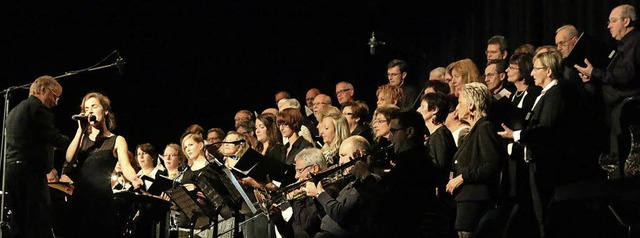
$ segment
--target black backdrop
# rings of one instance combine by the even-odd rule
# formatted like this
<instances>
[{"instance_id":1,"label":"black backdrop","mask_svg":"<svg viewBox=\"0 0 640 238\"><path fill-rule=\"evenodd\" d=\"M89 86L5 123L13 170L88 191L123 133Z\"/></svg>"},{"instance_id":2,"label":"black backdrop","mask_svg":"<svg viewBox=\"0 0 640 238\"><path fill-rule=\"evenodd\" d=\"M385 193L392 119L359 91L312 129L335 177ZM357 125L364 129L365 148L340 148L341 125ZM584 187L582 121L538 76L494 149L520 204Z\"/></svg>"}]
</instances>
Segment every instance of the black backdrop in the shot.
<instances>
[{"instance_id":1,"label":"black backdrop","mask_svg":"<svg viewBox=\"0 0 640 238\"><path fill-rule=\"evenodd\" d=\"M114 50L118 50L126 60L125 73L120 75L112 68L60 79L64 91L59 106L55 108L57 124L64 134L73 135L76 125L69 117L78 112L82 96L91 91L99 91L110 97L119 125L115 132L126 137L131 147L148 141L160 148L170 142L176 142L185 128L192 123L198 123L206 129L214 126L231 129L235 112L240 109L260 111L268 107L274 107L274 93L281 89L290 90L302 103L307 89L314 86L333 96L335 82L346 80L355 84L356 96L374 105L376 87L385 83L385 63L393 58L404 58L410 62L410 80L417 83L425 80L430 69L464 58L471 58L479 65L483 64L486 41L491 35L502 34L508 38L511 50L524 42L536 45L554 44L555 29L566 23L571 23L595 38L607 43L613 43L605 25L610 10L624 1L492 0L437 2L413 0L383 1L379 0L361 1L312 0L303 1L118 1L50 2L43 3L12 1L2 4L1 16L4 66L0 74L0 88L26 84L43 74L58 76L67 71L84 68L94 64ZM373 30L386 45L378 49L378 54L370 56L367 44ZM26 97L27 89L12 92L11 108ZM638 1L630 1L631 5L638 6Z\"/></svg>"}]
</instances>

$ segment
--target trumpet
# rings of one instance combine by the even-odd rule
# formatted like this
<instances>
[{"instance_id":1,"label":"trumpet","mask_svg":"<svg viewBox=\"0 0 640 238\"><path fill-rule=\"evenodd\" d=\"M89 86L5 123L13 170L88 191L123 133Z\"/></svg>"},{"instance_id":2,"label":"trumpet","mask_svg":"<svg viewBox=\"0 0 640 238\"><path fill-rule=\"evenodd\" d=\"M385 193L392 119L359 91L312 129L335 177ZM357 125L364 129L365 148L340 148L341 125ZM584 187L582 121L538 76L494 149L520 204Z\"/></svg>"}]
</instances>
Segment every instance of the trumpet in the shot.
<instances>
[{"instance_id":1,"label":"trumpet","mask_svg":"<svg viewBox=\"0 0 640 238\"><path fill-rule=\"evenodd\" d=\"M270 192L260 189L254 189L254 194L259 206L263 212L268 213L269 208L273 206L273 205L280 206L287 202L294 201L306 197L306 191L305 189L306 183L315 180L311 179L302 180L275 191ZM351 181L356 177L351 174L344 174L339 172L330 177L327 177L319 181L322 185L324 187L345 181Z\"/></svg>"},{"instance_id":2,"label":"trumpet","mask_svg":"<svg viewBox=\"0 0 640 238\"><path fill-rule=\"evenodd\" d=\"M339 165L335 165L320 173L311 176L310 178L293 183L283 188L270 192L260 189L254 189L254 194L260 208L266 213L267 213L270 207L274 205L279 206L287 202L292 201L306 197L305 187L307 182L321 183L323 187L326 187L340 182L353 180L355 176L351 174L344 174L343 170L355 164L356 162L367 158L366 155L355 156L354 159L346 163Z\"/></svg>"}]
</instances>

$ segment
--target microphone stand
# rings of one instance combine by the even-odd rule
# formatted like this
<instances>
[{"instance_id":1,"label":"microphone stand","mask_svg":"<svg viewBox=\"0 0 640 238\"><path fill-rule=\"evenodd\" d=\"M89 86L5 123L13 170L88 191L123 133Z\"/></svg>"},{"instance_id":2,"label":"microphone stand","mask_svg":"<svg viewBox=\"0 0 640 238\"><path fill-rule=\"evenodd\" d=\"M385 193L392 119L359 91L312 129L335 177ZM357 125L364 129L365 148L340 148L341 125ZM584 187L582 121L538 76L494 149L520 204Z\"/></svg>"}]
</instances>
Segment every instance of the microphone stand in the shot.
<instances>
[{"instance_id":1,"label":"microphone stand","mask_svg":"<svg viewBox=\"0 0 640 238\"><path fill-rule=\"evenodd\" d=\"M427 81L420 92L419 93L418 95L414 101L411 108L414 109L416 109L416 103L418 103L423 95L424 95L424 91L425 91L428 85L428 81Z\"/></svg>"},{"instance_id":2,"label":"microphone stand","mask_svg":"<svg viewBox=\"0 0 640 238\"><path fill-rule=\"evenodd\" d=\"M5 220L5 195L7 194L6 189L6 176L7 154L7 120L9 112L10 100L12 91L18 89L29 89L31 84L30 83L18 86L12 86L0 92L0 94L4 94L4 104L2 128L2 179L0 209L0 237L4 237L5 227L9 232L11 228ZM119 56L119 51L115 50L106 57L96 64L87 68L83 69L65 72L63 75L53 77L58 80L59 79L80 74L86 72L90 72L107 68L116 67L120 67L125 63ZM116 62L106 65L99 65L116 53L118 56Z\"/></svg>"}]
</instances>

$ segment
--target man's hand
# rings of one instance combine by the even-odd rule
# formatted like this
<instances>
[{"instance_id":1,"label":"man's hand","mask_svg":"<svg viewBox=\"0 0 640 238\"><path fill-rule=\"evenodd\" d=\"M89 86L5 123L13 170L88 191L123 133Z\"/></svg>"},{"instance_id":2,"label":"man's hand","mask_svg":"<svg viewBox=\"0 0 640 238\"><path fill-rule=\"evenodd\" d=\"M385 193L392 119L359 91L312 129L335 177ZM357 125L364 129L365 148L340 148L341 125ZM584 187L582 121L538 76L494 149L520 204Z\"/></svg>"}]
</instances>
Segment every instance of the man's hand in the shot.
<instances>
[{"instance_id":1,"label":"man's hand","mask_svg":"<svg viewBox=\"0 0 640 238\"><path fill-rule=\"evenodd\" d=\"M586 82L590 81L592 75L593 69L593 67L589 60L585 58L584 61L586 67L582 67L576 64L574 66L579 72L579 74L582 79L582 81L586 83Z\"/></svg>"}]
</instances>

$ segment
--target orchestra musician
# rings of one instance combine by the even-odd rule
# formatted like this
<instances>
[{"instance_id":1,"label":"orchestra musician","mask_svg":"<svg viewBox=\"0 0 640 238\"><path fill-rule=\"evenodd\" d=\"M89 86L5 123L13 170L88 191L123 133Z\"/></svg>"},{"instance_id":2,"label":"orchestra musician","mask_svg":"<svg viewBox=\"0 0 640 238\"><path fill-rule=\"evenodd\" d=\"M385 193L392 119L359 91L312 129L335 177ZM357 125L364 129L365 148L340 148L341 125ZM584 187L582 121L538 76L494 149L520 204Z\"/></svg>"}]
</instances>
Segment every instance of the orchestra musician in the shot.
<instances>
[{"instance_id":1,"label":"orchestra musician","mask_svg":"<svg viewBox=\"0 0 640 238\"><path fill-rule=\"evenodd\" d=\"M313 237L313 235L320 231L320 226L321 220L319 215L319 211L314 202L314 198L305 196L289 202L292 208L293 213L290 219L287 221L283 218L280 207L276 204L270 208L269 213L270 218L276 226L280 234L284 237ZM311 147L301 150L295 157L295 177L299 182L310 178L312 174L316 174L323 171L327 168L325 159L320 149Z\"/></svg>"},{"instance_id":2,"label":"orchestra musician","mask_svg":"<svg viewBox=\"0 0 640 238\"><path fill-rule=\"evenodd\" d=\"M324 191L322 182L317 183L309 182L306 183L306 195L310 197L315 197L318 202L322 205L326 214L322 219L321 224L321 232L317 233L314 237L372 237L370 233L372 224L371 215L373 203L373 191L381 176L372 173L370 166L370 159L365 157L354 164L340 171L347 178L352 178L347 175L352 175L356 178L351 181L341 190L335 199ZM342 142L339 151L340 158L338 163L341 165L345 164L358 157L368 156L370 151L370 144L363 136L355 135L348 138Z\"/></svg>"}]
</instances>

